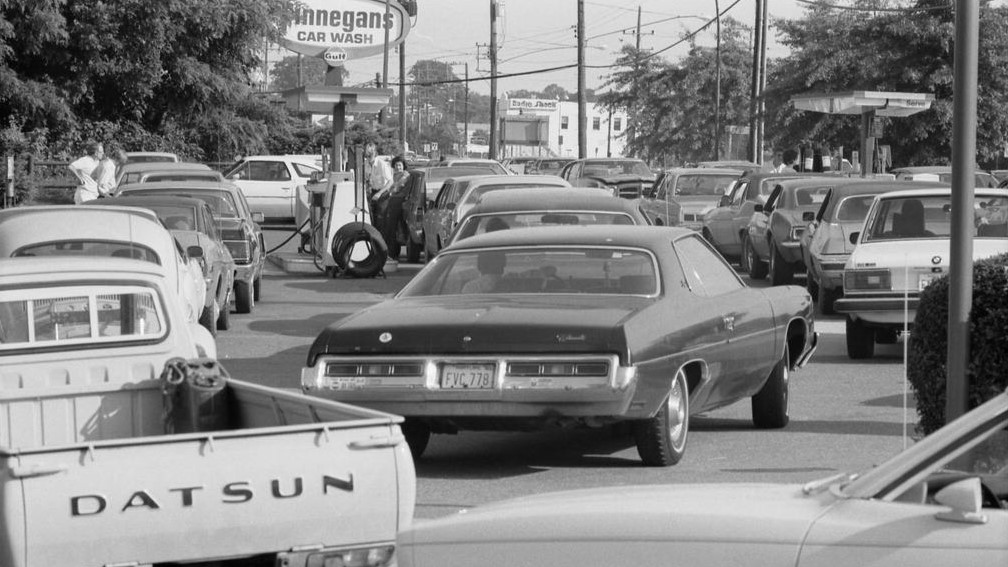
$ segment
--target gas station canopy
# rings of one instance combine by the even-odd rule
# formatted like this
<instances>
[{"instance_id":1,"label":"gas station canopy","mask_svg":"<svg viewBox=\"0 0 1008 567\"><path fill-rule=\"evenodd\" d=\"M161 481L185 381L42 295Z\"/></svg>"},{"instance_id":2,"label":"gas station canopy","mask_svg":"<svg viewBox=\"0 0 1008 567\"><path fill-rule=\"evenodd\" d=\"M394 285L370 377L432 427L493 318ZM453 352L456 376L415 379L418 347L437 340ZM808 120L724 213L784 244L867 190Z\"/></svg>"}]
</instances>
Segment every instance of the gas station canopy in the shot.
<instances>
[{"instance_id":1,"label":"gas station canopy","mask_svg":"<svg viewBox=\"0 0 1008 567\"><path fill-rule=\"evenodd\" d=\"M369 88L356 88L325 85L308 85L297 88L287 90L282 93L287 108L298 111L325 114L332 114L334 105L338 103L345 103L345 113L377 113L388 105L393 95L393 89Z\"/></svg>"},{"instance_id":2,"label":"gas station canopy","mask_svg":"<svg viewBox=\"0 0 1008 567\"><path fill-rule=\"evenodd\" d=\"M906 117L929 109L934 99L934 94L867 91L850 91L824 94L805 94L792 96L790 100L796 109L823 113L857 115L873 111L876 116Z\"/></svg>"}]
</instances>

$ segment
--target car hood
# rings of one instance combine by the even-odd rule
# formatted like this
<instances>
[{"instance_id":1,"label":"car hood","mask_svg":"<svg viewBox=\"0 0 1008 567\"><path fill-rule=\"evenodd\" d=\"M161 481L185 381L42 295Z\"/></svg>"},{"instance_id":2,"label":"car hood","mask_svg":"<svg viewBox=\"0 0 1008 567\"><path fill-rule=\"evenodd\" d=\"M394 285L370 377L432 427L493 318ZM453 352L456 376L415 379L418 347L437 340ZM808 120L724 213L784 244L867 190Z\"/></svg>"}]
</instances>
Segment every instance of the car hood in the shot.
<instances>
[{"instance_id":1,"label":"car hood","mask_svg":"<svg viewBox=\"0 0 1008 567\"><path fill-rule=\"evenodd\" d=\"M465 543L542 542L566 544L584 541L640 542L647 541L717 542L754 544L767 543L794 545L796 551L809 526L835 499L827 493L805 497L799 485L743 484L685 484L601 488L552 493L515 499L478 507L441 519L417 522L399 535L400 547Z\"/></svg>"},{"instance_id":2,"label":"car hood","mask_svg":"<svg viewBox=\"0 0 1008 567\"><path fill-rule=\"evenodd\" d=\"M308 364L312 365L316 356L323 354L402 353L471 353L604 352L626 354L626 341L622 326L628 319L655 299L635 296L594 297L558 295L529 297L510 295L491 297L443 296L392 299L366 309L329 326L318 336L309 353Z\"/></svg>"}]
</instances>

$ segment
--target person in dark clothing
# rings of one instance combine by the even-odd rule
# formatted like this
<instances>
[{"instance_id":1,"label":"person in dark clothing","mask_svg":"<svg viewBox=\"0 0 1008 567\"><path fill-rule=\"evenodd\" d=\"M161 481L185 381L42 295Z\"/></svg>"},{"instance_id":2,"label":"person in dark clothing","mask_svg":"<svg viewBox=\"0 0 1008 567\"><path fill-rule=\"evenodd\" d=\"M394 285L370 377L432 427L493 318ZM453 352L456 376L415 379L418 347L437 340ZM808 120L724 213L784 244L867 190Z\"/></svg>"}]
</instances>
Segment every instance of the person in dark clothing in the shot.
<instances>
[{"instance_id":1,"label":"person in dark clothing","mask_svg":"<svg viewBox=\"0 0 1008 567\"><path fill-rule=\"evenodd\" d=\"M784 166L783 172L797 172L797 167L798 153L794 148L789 148L783 152L783 160Z\"/></svg>"},{"instance_id":2,"label":"person in dark clothing","mask_svg":"<svg viewBox=\"0 0 1008 567\"><path fill-rule=\"evenodd\" d=\"M396 261L400 260L401 244L398 238L399 226L404 224L403 213L403 204L407 196L409 175L404 157L399 155L390 160L393 172L393 179L385 212L385 221L382 232L388 249L389 257Z\"/></svg>"}]
</instances>

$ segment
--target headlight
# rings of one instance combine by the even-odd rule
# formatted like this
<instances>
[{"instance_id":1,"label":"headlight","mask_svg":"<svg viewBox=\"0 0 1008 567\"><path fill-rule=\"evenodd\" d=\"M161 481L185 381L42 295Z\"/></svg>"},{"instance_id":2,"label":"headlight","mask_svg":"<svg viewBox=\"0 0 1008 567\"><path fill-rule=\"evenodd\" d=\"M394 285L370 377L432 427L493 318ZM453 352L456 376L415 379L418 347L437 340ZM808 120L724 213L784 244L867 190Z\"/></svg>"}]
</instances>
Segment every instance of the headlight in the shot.
<instances>
[{"instance_id":1,"label":"headlight","mask_svg":"<svg viewBox=\"0 0 1008 567\"><path fill-rule=\"evenodd\" d=\"M845 291L850 290L891 290L891 272L887 269L849 269L844 271L844 285Z\"/></svg>"}]
</instances>

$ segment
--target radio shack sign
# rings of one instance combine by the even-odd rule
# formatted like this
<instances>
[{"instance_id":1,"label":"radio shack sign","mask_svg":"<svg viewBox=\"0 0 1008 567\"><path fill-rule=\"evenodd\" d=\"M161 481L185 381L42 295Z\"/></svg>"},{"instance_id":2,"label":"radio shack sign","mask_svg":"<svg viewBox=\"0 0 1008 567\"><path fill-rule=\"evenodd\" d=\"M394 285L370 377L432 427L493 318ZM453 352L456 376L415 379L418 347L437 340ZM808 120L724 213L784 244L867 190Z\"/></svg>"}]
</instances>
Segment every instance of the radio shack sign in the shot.
<instances>
[{"instance_id":1,"label":"radio shack sign","mask_svg":"<svg viewBox=\"0 0 1008 567\"><path fill-rule=\"evenodd\" d=\"M556 111L558 107L558 101L551 99L538 99L512 98L509 101L509 110L536 111Z\"/></svg>"},{"instance_id":2,"label":"radio shack sign","mask_svg":"<svg viewBox=\"0 0 1008 567\"><path fill-rule=\"evenodd\" d=\"M403 43L410 29L410 19L405 9L397 0L390 0L387 5L385 0L302 0L296 9L294 18L289 24L281 42L290 50L312 57L323 57L331 64L339 64L346 60L361 58L382 53L385 48L385 31L389 32L389 47Z\"/></svg>"}]
</instances>

